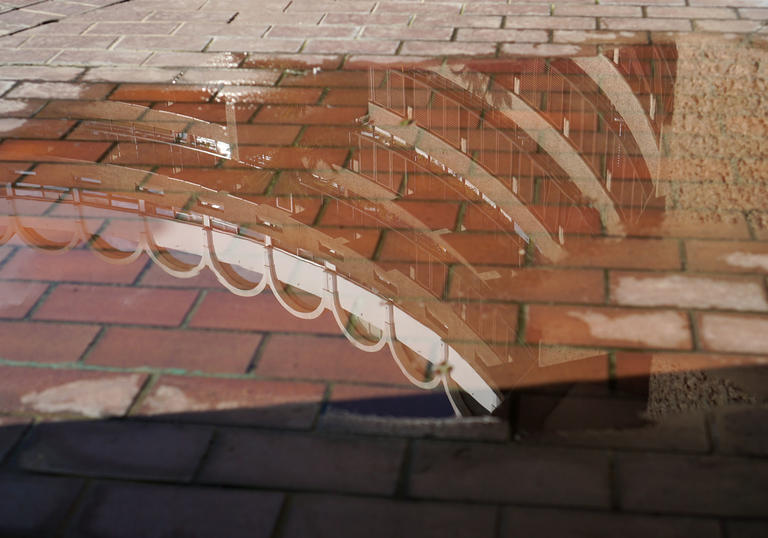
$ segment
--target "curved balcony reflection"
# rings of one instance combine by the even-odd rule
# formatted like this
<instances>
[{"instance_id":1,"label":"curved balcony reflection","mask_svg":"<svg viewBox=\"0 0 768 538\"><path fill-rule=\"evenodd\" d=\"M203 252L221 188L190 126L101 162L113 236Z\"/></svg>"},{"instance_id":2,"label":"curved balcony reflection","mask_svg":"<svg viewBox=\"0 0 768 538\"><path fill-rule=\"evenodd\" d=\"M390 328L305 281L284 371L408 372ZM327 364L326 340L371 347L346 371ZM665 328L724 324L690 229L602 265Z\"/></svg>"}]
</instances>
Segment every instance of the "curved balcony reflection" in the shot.
<instances>
[{"instance_id":1,"label":"curved balcony reflection","mask_svg":"<svg viewBox=\"0 0 768 538\"><path fill-rule=\"evenodd\" d=\"M334 161L325 153L297 152L298 163L288 164L280 149L251 152L244 145L235 102L224 103L226 126L128 103L108 102L82 119L77 129L86 139L111 143L107 156L92 163L52 154L40 155L28 166L29 154L4 147L2 160L19 165L7 168L0 202L5 206L0 244L17 236L31 246L53 252L86 246L109 263L130 263L144 253L173 278L192 278L208 268L231 293L250 297L269 289L285 309L298 318L311 319L329 311L351 344L367 352L387 348L407 379L423 389L443 386L457 414L494 413L511 390L548 380L584 379L593 361L605 359L588 349L551 363L520 339L517 304L498 299L493 264L520 269L533 254L555 263L568 254L570 235L604 231L607 236L622 237L626 223L634 222L660 193L657 174L662 129L671 112L676 57L674 47L620 48L607 57L548 60L526 58L506 65L503 75L478 62L368 72L367 114L348 130L349 150ZM656 67L648 72L639 56L650 55ZM572 365L571 372L560 372L564 363Z\"/></svg>"}]
</instances>

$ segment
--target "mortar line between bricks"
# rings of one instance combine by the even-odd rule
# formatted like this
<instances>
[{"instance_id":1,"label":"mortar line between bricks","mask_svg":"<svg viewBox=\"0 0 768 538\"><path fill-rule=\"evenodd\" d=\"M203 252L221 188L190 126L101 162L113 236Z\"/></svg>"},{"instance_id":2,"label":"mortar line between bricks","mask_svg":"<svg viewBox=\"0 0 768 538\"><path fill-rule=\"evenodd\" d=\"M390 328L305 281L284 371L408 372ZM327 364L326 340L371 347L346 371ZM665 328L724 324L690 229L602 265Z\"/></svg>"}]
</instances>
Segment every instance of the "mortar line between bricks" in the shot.
<instances>
[{"instance_id":1,"label":"mortar line between bricks","mask_svg":"<svg viewBox=\"0 0 768 538\"><path fill-rule=\"evenodd\" d=\"M121 35L120 35L105 49L108 50L115 50L115 47L122 41L125 36Z\"/></svg>"},{"instance_id":2,"label":"mortar line between bricks","mask_svg":"<svg viewBox=\"0 0 768 538\"><path fill-rule=\"evenodd\" d=\"M22 319L27 321L32 320L33 316L37 311L53 292L58 286L58 283L54 282L49 283L47 287L37 300L27 312Z\"/></svg>"},{"instance_id":3,"label":"mortar line between bricks","mask_svg":"<svg viewBox=\"0 0 768 538\"><path fill-rule=\"evenodd\" d=\"M75 361L76 363L85 364L88 356L99 342L100 342L107 330L106 326L102 325L94 336L84 349L79 358Z\"/></svg>"},{"instance_id":4,"label":"mortar line between bricks","mask_svg":"<svg viewBox=\"0 0 768 538\"><path fill-rule=\"evenodd\" d=\"M0 259L0 271L7 264L11 261L10 260L16 255L16 253L25 247L21 247L14 245L8 245L9 250L8 254L4 257Z\"/></svg>"},{"instance_id":5,"label":"mortar line between bricks","mask_svg":"<svg viewBox=\"0 0 768 538\"><path fill-rule=\"evenodd\" d=\"M321 87L320 90L321 90L317 100L313 105L314 106L324 106L324 100L326 99L330 92L330 88L326 87ZM307 127L306 125L302 125L301 127Z\"/></svg>"},{"instance_id":6,"label":"mortar line between bricks","mask_svg":"<svg viewBox=\"0 0 768 538\"><path fill-rule=\"evenodd\" d=\"M265 351L265 349L271 339L271 335L272 334L268 333L263 334L259 343L254 351L248 364L245 369L244 374L246 375L251 374L255 371L258 366L259 362Z\"/></svg>"},{"instance_id":7,"label":"mortar line between bricks","mask_svg":"<svg viewBox=\"0 0 768 538\"><path fill-rule=\"evenodd\" d=\"M147 376L142 385L134 396L131 403L126 410L123 416L124 417L132 416L142 404L150 392L155 386L162 374L152 373Z\"/></svg>"},{"instance_id":8,"label":"mortar line between bricks","mask_svg":"<svg viewBox=\"0 0 768 538\"><path fill-rule=\"evenodd\" d=\"M72 126L63 133L57 140L67 140L69 136L79 128L82 124L82 120L79 119L74 121ZM105 99L109 99L109 95L110 95L116 90L117 86L116 84L104 98Z\"/></svg>"},{"instance_id":9,"label":"mortar line between bricks","mask_svg":"<svg viewBox=\"0 0 768 538\"><path fill-rule=\"evenodd\" d=\"M7 37L17 35L23 32L30 31L28 30L36 29L45 25L58 22L62 19L53 18L55 19L49 19L28 27L13 31L3 35L2 37Z\"/></svg>"},{"instance_id":10,"label":"mortar line between bricks","mask_svg":"<svg viewBox=\"0 0 768 538\"><path fill-rule=\"evenodd\" d=\"M29 423L25 424L21 433L17 438L13 444L6 451L4 457L0 458L0 469L2 469L5 464L11 462L13 458L11 457L19 448L23 444L25 439L27 438L31 431L34 426L34 420L31 420Z\"/></svg>"},{"instance_id":11,"label":"mortar line between bricks","mask_svg":"<svg viewBox=\"0 0 768 538\"><path fill-rule=\"evenodd\" d=\"M199 478L202 471L208 460L209 456L213 449L213 447L217 440L219 433L217 428L214 428L211 432L207 445L192 473L188 482L193 484L198 483Z\"/></svg>"},{"instance_id":12,"label":"mortar line between bricks","mask_svg":"<svg viewBox=\"0 0 768 538\"><path fill-rule=\"evenodd\" d=\"M140 67L144 67L148 66L148 62L155 56L157 55L157 52L153 51L139 64Z\"/></svg>"},{"instance_id":13,"label":"mortar line between bricks","mask_svg":"<svg viewBox=\"0 0 768 538\"><path fill-rule=\"evenodd\" d=\"M525 336L527 323L528 313L528 304L521 303L518 308L518 312L515 343L519 345L526 345Z\"/></svg>"},{"instance_id":14,"label":"mortar line between bricks","mask_svg":"<svg viewBox=\"0 0 768 538\"><path fill-rule=\"evenodd\" d=\"M702 351L700 343L700 337L698 327L696 322L698 317L694 312L689 310L687 312L687 316L690 326L692 349L694 351Z\"/></svg>"},{"instance_id":15,"label":"mortar line between bricks","mask_svg":"<svg viewBox=\"0 0 768 538\"><path fill-rule=\"evenodd\" d=\"M154 265L154 263L151 259L147 259L143 268L138 272L136 276L131 283L130 286L139 286L141 282Z\"/></svg>"},{"instance_id":16,"label":"mortar line between bricks","mask_svg":"<svg viewBox=\"0 0 768 538\"><path fill-rule=\"evenodd\" d=\"M285 492L283 498L283 502L282 502L270 534L270 538L281 538L284 534L284 529L293 504L293 494Z\"/></svg>"},{"instance_id":17,"label":"mortar line between bricks","mask_svg":"<svg viewBox=\"0 0 768 538\"><path fill-rule=\"evenodd\" d=\"M192 318L199 308L203 301L207 295L208 291L207 289L201 289L198 293L195 299L182 320L181 325L180 323L179 328L187 329Z\"/></svg>"},{"instance_id":18,"label":"mortar line between bricks","mask_svg":"<svg viewBox=\"0 0 768 538\"><path fill-rule=\"evenodd\" d=\"M337 382L333 381L326 381L323 393L321 397L320 404L314 417L309 429L315 431L319 424L320 419L326 412L330 403L331 397L334 389Z\"/></svg>"},{"instance_id":19,"label":"mortar line between bricks","mask_svg":"<svg viewBox=\"0 0 768 538\"><path fill-rule=\"evenodd\" d=\"M404 499L409 497L410 489L410 477L411 473L414 448L414 443L413 439L408 439L403 449L401 462L395 487L393 494L393 497L397 499Z\"/></svg>"},{"instance_id":20,"label":"mortar line between bricks","mask_svg":"<svg viewBox=\"0 0 768 538\"><path fill-rule=\"evenodd\" d=\"M54 532L54 536L59 537L64 537L83 503L93 485L94 479L90 478L85 478L82 486L68 508L65 516L61 519L57 528Z\"/></svg>"},{"instance_id":21,"label":"mortar line between bricks","mask_svg":"<svg viewBox=\"0 0 768 538\"><path fill-rule=\"evenodd\" d=\"M0 98L8 94L21 85L21 81L13 80L12 80L10 85L6 90L2 91L0 91Z\"/></svg>"},{"instance_id":22,"label":"mortar line between bricks","mask_svg":"<svg viewBox=\"0 0 768 538\"><path fill-rule=\"evenodd\" d=\"M182 373L177 369L169 368L155 368L151 371L146 367L118 367L94 364L64 363L48 363L0 359L0 366L12 367L74 371L88 371L130 374L180 375L191 378L203 378L243 380L288 383L326 384L331 380L296 376L289 377L238 374L228 373L204 372L193 370ZM402 384L392 383L349 380L332 380L336 384L343 385L361 386L373 388L413 388L404 378Z\"/></svg>"},{"instance_id":23,"label":"mortar line between bricks","mask_svg":"<svg viewBox=\"0 0 768 538\"><path fill-rule=\"evenodd\" d=\"M35 418L18 438L15 444L6 453L4 460L0 461L0 463L10 468L13 467L18 467L17 462L23 446L25 446L32 435L39 422L37 418Z\"/></svg>"},{"instance_id":24,"label":"mortar line between bricks","mask_svg":"<svg viewBox=\"0 0 768 538\"><path fill-rule=\"evenodd\" d=\"M293 141L288 145L291 147L300 147L301 140L309 127L309 126L305 125L301 125L298 130L296 136Z\"/></svg>"}]
</instances>

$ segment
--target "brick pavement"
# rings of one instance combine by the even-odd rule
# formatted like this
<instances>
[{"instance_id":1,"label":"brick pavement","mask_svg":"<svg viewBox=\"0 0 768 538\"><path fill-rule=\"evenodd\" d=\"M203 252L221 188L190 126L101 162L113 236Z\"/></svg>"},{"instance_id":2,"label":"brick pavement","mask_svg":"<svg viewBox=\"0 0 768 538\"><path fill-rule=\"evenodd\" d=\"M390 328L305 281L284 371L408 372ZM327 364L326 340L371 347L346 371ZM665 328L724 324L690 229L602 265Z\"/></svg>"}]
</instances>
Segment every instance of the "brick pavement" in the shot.
<instances>
[{"instance_id":1,"label":"brick pavement","mask_svg":"<svg viewBox=\"0 0 768 538\"><path fill-rule=\"evenodd\" d=\"M292 222L258 228L297 248L305 246L288 225L344 240L316 247L312 254L352 273L375 259L374 286L392 290L392 274L423 278L401 236L427 237L453 252L451 275L434 273L418 288L457 302L467 298L466 315L479 323L490 314L505 318L511 335L495 332L486 340L513 345L501 352L480 350L472 365L501 386L529 387L509 402L505 421L430 419L451 412L444 396L412 387L386 349L370 353L354 347L344 336L330 309L314 320L298 320L289 313L315 309L316 301L280 290L242 298L221 289L220 278L241 291L253 288L259 275L231 269L193 271L202 258L172 251L134 256L138 221L83 203L80 222L93 244L54 256L30 245L61 249L73 244L73 205L16 200L13 210L28 227L0 248L0 486L11 503L0 503L0 534L54 536L198 536L453 535L458 536L569 535L754 536L766 534L765 328L768 324L765 281L764 103L754 97L764 89L763 26L768 10L741 0L569 3L308 1L253 3L132 1L113 4L50 1L1 4L0 105L0 182L30 183L27 170L69 189L75 178L101 177L110 187L78 184L80 191L107 189L127 204L164 197L168 206L217 217L218 199L199 185L261 204L300 203ZM559 224L568 255L561 258L496 237L500 222L472 195L441 191L425 171L410 170L407 187L415 191L392 202L378 190L364 195L407 222L404 234L374 230L364 215L351 223L349 209L300 192L278 172L294 168L298 178L346 164L356 119L369 112L369 64L437 65L434 56L536 54L589 58L625 47L671 42L676 43L675 99L665 123L658 193L641 213L620 186L638 187L642 182L613 173L612 203L627 215L621 235L607 229L611 221L579 198L573 205L583 220L547 215L546 181L516 177L515 191L557 241ZM88 120L137 120L167 130L187 123L179 114L222 125L190 127L220 135L235 116L240 161L251 168L146 142L105 138ZM419 143L455 160L449 165L460 171L467 153L496 176L505 151L486 149L488 127L467 141L427 138L440 124L418 131ZM509 92L516 82L501 64L476 63ZM483 363L498 352L527 366L532 348L539 367L529 370ZM419 315L438 333L450 315L432 302ZM572 138L598 129L569 109ZM489 113L485 125L509 134L509 124ZM171 178L191 180L197 206ZM584 136L578 149L587 164L596 152ZM424 374L424 360L403 367L411 374ZM126 166L114 175L92 163ZM640 162L638 133L629 154ZM154 237L162 238L163 222L152 223ZM472 288L477 273L488 287Z\"/></svg>"}]
</instances>

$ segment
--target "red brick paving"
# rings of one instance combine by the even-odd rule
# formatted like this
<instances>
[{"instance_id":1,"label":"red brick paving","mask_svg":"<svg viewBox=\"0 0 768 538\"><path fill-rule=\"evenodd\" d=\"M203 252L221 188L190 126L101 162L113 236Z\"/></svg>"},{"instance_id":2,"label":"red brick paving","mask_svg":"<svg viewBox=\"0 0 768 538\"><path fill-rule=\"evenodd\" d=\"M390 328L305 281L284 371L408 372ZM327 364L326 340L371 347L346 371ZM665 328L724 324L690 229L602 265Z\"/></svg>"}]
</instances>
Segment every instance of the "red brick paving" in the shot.
<instances>
[{"instance_id":1,"label":"red brick paving","mask_svg":"<svg viewBox=\"0 0 768 538\"><path fill-rule=\"evenodd\" d=\"M65 252L53 259L50 254L30 248L21 250L15 253L12 259L5 263L0 271L0 279L39 280L56 282L65 281L72 281L96 283L132 284L142 270L146 262L142 260L126 265L111 265L94 263L94 254L88 250L73 250Z\"/></svg>"},{"instance_id":2,"label":"red brick paving","mask_svg":"<svg viewBox=\"0 0 768 538\"><path fill-rule=\"evenodd\" d=\"M34 314L35 319L50 320L70 320L90 322L102 322L168 326L176 326L180 324L195 300L197 293L189 290L159 290L147 288L124 288L107 286L59 285L45 302Z\"/></svg>"},{"instance_id":3,"label":"red brick paving","mask_svg":"<svg viewBox=\"0 0 768 538\"><path fill-rule=\"evenodd\" d=\"M337 337L306 336L299 338L289 335L273 335L267 342L255 370L256 374L280 377L295 378L322 379L391 384L405 384L402 374L392 360L388 350L371 353L354 349L346 339Z\"/></svg>"},{"instance_id":4,"label":"red brick paving","mask_svg":"<svg viewBox=\"0 0 768 538\"><path fill-rule=\"evenodd\" d=\"M29 413L75 415L90 417L119 416L126 412L140 389L146 376L141 374L100 372L94 371L1 366L4 387L0 395L0 408L3 413Z\"/></svg>"},{"instance_id":5,"label":"red brick paving","mask_svg":"<svg viewBox=\"0 0 768 538\"><path fill-rule=\"evenodd\" d=\"M627 347L679 349L690 349L692 345L688 318L681 313L669 310L644 310L595 308L586 309L579 307L534 305L530 307L526 338L530 342L545 341L563 344L571 344L591 346L611 344L620 347Z\"/></svg>"},{"instance_id":6,"label":"red brick paving","mask_svg":"<svg viewBox=\"0 0 768 538\"><path fill-rule=\"evenodd\" d=\"M245 373L261 340L261 336L257 334L235 334L218 331L180 331L156 329L139 329L114 327L108 329L92 350L88 357L88 363L125 368L141 367L160 368L174 368L212 373Z\"/></svg>"},{"instance_id":7,"label":"red brick paving","mask_svg":"<svg viewBox=\"0 0 768 538\"><path fill-rule=\"evenodd\" d=\"M99 331L99 327L94 325L76 325L41 322L23 322L0 322L0 339L3 343L2 355L4 359L25 362L76 362L96 336ZM46 334L46 339L39 338L40 334Z\"/></svg>"},{"instance_id":8,"label":"red brick paving","mask_svg":"<svg viewBox=\"0 0 768 538\"><path fill-rule=\"evenodd\" d=\"M164 375L158 379L136 410L137 415L153 416L160 420L167 420L170 416L181 421L216 424L307 429L311 427L319 411L326 389L325 383L307 383L303 382L175 376Z\"/></svg>"},{"instance_id":9,"label":"red brick paving","mask_svg":"<svg viewBox=\"0 0 768 538\"><path fill-rule=\"evenodd\" d=\"M650 368L679 375L690 369L744 368L729 378L730 397L744 399L743 386L760 387L768 317L765 313L766 225L759 197L746 209L727 196L728 220L690 224L696 205L657 206L626 227L630 238L594 238L599 222L583 221L564 230L569 256L555 264L533 253L533 267L518 268L521 254L477 243L490 230L469 211L460 218L473 235L452 232L441 236L464 256L487 265L479 267L519 341L566 344L590 355L593 369L554 364L523 376L530 383L613 379L619 395L583 385L567 406L547 391L526 397L533 414L554 402L549 422L564 421L570 432L550 432L521 443L463 443L405 440L387 430L374 437L284 433L283 429L312 429L327 395L334 401L412 394L387 351L372 354L352 349L327 311L318 321L296 321L268 294L242 300L221 290L209 270L190 280L173 279L154 265L103 266L83 250L56 257L25 249L0 262L0 287L0 465L0 487L13 502L0 505L0 534L49 533L54 527L68 535L136 536L170 532L270 536L419 535L493 536L578 533L677 536L765 535L765 413L752 405L649 428L589 431L572 424L591 412L596 420L613 420L601 408L632 409ZM366 113L367 72L280 73L281 68L366 68L369 61L419 61L422 54L584 54L619 43L646 43L667 31L731 32L757 40L768 11L747 0L647 0L510 4L501 2L269 2L259 10L236 0L187 3L140 0L94 10L103 2L71 3L50 0L0 14L0 34L22 31L2 39L1 80L27 79L0 99L0 110L16 97L30 97L7 112L10 118L36 116L29 125L0 124L0 153L22 166L37 158L98 160L110 146L77 131L66 140L58 140L77 118L136 119L144 110L47 98L71 98L75 80L126 82L110 98L147 102L154 107L225 124L220 81L234 80L255 102L237 109L241 150L256 163L265 154L299 169L306 154L343 163L349 143L346 125ZM727 147L715 158L707 150L691 169L725 178L755 176L755 163L728 161ZM19 438L30 418L119 416L129 412L131 422L37 424L29 437ZM431 228L457 230L456 207L418 210L406 203ZM728 133L753 136L762 127L726 119ZM378 254L383 262L407 254L384 241ZM108 84L87 87L79 99L99 98L112 87ZM222 174L218 186L232 192L239 178ZM449 286L438 286L454 298L462 272L455 272ZM558 360L556 347L538 350L538 360ZM75 505L85 475L114 480L91 482ZM176 174L165 154L152 161L167 165L159 174ZM117 479L173 482L167 485L126 483ZM257 183L259 196L272 179L271 171ZM123 161L146 167L147 155ZM324 150L274 149L295 144ZM49 287L38 280L79 282ZM686 169L686 162L665 162L665 167ZM714 453L703 456L669 454L676 451ZM270 68L265 71L242 71L236 66ZM62 369L31 367L58 362ZM692 397L705 401L706 387ZM207 425L178 426L176 420Z\"/></svg>"},{"instance_id":10,"label":"red brick paving","mask_svg":"<svg viewBox=\"0 0 768 538\"><path fill-rule=\"evenodd\" d=\"M338 335L339 331L338 325L329 312L325 312L317 318L310 320L297 320L279 304L275 298L268 293L252 297L237 297L228 292L218 290L207 293L194 313L190 321L190 327L246 330L270 332L277 331L288 331L292 332L298 328L300 332Z\"/></svg>"},{"instance_id":11,"label":"red brick paving","mask_svg":"<svg viewBox=\"0 0 768 538\"><path fill-rule=\"evenodd\" d=\"M47 285L39 283L15 282L0 282L0 317L7 318L23 318L41 296L47 290Z\"/></svg>"}]
</instances>

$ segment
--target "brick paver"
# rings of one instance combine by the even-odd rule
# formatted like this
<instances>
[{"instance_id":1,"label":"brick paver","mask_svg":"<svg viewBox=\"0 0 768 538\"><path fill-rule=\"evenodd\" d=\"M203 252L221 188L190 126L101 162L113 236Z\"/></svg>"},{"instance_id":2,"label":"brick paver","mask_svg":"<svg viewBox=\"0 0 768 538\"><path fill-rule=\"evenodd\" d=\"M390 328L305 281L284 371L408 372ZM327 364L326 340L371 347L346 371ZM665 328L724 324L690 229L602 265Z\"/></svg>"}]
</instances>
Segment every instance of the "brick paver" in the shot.
<instances>
[{"instance_id":1,"label":"brick paver","mask_svg":"<svg viewBox=\"0 0 768 538\"><path fill-rule=\"evenodd\" d=\"M274 297L267 293L255 297L245 298L236 297L225 291L216 290L207 294L193 315L189 325L195 327L250 330L255 331L282 331L293 326L295 318L282 307ZM327 334L338 334L339 330L335 321L327 311L317 318L300 322L301 332Z\"/></svg>"},{"instance_id":2,"label":"brick paver","mask_svg":"<svg viewBox=\"0 0 768 538\"><path fill-rule=\"evenodd\" d=\"M259 335L234 334L226 332L210 331L187 331L181 332L169 330L121 328L115 327L107 330L88 356L88 363L126 368L139 367L167 368L214 373L245 373L261 340Z\"/></svg>"},{"instance_id":3,"label":"brick paver","mask_svg":"<svg viewBox=\"0 0 768 538\"><path fill-rule=\"evenodd\" d=\"M182 321L195 299L197 293L186 290L157 290L145 288L125 288L76 285L61 285L54 290L43 304L35 313L35 318L50 320L69 320L140 324L168 326L176 326ZM155 308L147 309L151 305L160 304L164 306L159 310Z\"/></svg>"},{"instance_id":4,"label":"brick paver","mask_svg":"<svg viewBox=\"0 0 768 538\"><path fill-rule=\"evenodd\" d=\"M677 349L690 349L692 345L688 318L683 313L666 310L649 310L590 308L559 306L543 306L535 305L530 307L526 338L529 342L546 341L565 344L588 345L616 345L622 347L643 347Z\"/></svg>"},{"instance_id":5,"label":"brick paver","mask_svg":"<svg viewBox=\"0 0 768 538\"><path fill-rule=\"evenodd\" d=\"M319 411L326 388L325 384L315 383L265 381L250 379L231 379L173 376L166 375L159 378L136 411L137 415L152 416L159 420L171 419L195 423L306 429L311 427Z\"/></svg>"},{"instance_id":6,"label":"brick paver","mask_svg":"<svg viewBox=\"0 0 768 538\"><path fill-rule=\"evenodd\" d=\"M550 503L576 506L609 507L610 501L609 463L608 454L600 452L552 450L475 444L444 443L423 441L416 445L411 465L410 492L418 497L463 500L474 499L490 502L521 503Z\"/></svg>"},{"instance_id":7,"label":"brick paver","mask_svg":"<svg viewBox=\"0 0 768 538\"><path fill-rule=\"evenodd\" d=\"M110 537L157 536L176 534L204 536L222 533L230 537L269 536L276 522L282 502L282 495L278 493L235 490L214 488L97 482L89 487L77 513L69 528L67 536L97 535Z\"/></svg>"},{"instance_id":8,"label":"brick paver","mask_svg":"<svg viewBox=\"0 0 768 538\"><path fill-rule=\"evenodd\" d=\"M2 359L26 362L34 362L61 363L78 361L84 352L99 332L99 327L94 325L73 325L42 322L0 322L0 338L3 342ZM39 334L46 334L46 339L40 339Z\"/></svg>"},{"instance_id":9,"label":"brick paver","mask_svg":"<svg viewBox=\"0 0 768 538\"><path fill-rule=\"evenodd\" d=\"M30 368L1 366L4 383L0 398L0 408L5 413L31 412L31 413L76 415L94 418L124 415L142 386L145 376L140 374L69 370L65 369Z\"/></svg>"},{"instance_id":10,"label":"brick paver","mask_svg":"<svg viewBox=\"0 0 768 538\"><path fill-rule=\"evenodd\" d=\"M19 457L21 467L30 470L91 476L136 479L153 479L183 481L190 480L207 448L211 433L211 429L195 426L180 426L169 424L122 423L114 422L80 422L74 423L60 422L36 426L21 448Z\"/></svg>"},{"instance_id":11,"label":"brick paver","mask_svg":"<svg viewBox=\"0 0 768 538\"><path fill-rule=\"evenodd\" d=\"M25 432L28 426L27 420L13 417L5 417L0 420L0 462L10 452Z\"/></svg>"},{"instance_id":12,"label":"brick paver","mask_svg":"<svg viewBox=\"0 0 768 538\"><path fill-rule=\"evenodd\" d=\"M311 495L300 495L292 499L283 529L284 536L294 538L310 535L321 537L349 537L358 536L362 533L373 537L412 533L427 537L460 537L469 534L480 537L494 536L495 511L492 507L465 505L450 503L407 503L387 500Z\"/></svg>"},{"instance_id":13,"label":"brick paver","mask_svg":"<svg viewBox=\"0 0 768 538\"><path fill-rule=\"evenodd\" d=\"M394 493L404 452L405 443L399 440L323 437L298 434L281 434L237 431L222 431L217 437L200 474L200 480L206 483L250 485L255 486L276 486L293 490L315 490L388 495Z\"/></svg>"},{"instance_id":14,"label":"brick paver","mask_svg":"<svg viewBox=\"0 0 768 538\"><path fill-rule=\"evenodd\" d=\"M84 483L83 479L13 474L0 472L0 490L6 500L0 506L0 533L10 536L51 534L59 528L61 520L67 515Z\"/></svg>"},{"instance_id":15,"label":"brick paver","mask_svg":"<svg viewBox=\"0 0 768 538\"><path fill-rule=\"evenodd\" d=\"M643 455L624 455L619 460L617 466L621 506L630 509L650 510L660 512L761 517L765 500L765 490L763 486L768 469L765 462L731 458L674 456L654 457Z\"/></svg>"},{"instance_id":16,"label":"brick paver","mask_svg":"<svg viewBox=\"0 0 768 538\"><path fill-rule=\"evenodd\" d=\"M396 384L404 381L400 372L386 349L375 353L370 353L351 348L347 340L340 337L334 337L274 335L269 339L255 369L258 374L278 377L341 380L357 382L383 383Z\"/></svg>"},{"instance_id":17,"label":"brick paver","mask_svg":"<svg viewBox=\"0 0 768 538\"><path fill-rule=\"evenodd\" d=\"M0 279L38 280L58 282L65 281L104 283L116 283L129 284L133 282L144 267L146 260L142 260L126 265L117 266L93 263L93 253L85 250L74 250L66 252L56 258L56 263L47 263L50 259L50 255L33 249L23 249L15 254L13 258L5 264L0 272ZM82 271L83 267L89 267L89 272Z\"/></svg>"},{"instance_id":18,"label":"brick paver","mask_svg":"<svg viewBox=\"0 0 768 538\"><path fill-rule=\"evenodd\" d=\"M0 282L0 315L4 318L23 318L35 304L41 296L47 290L47 285L41 283L25 282Z\"/></svg>"}]
</instances>

